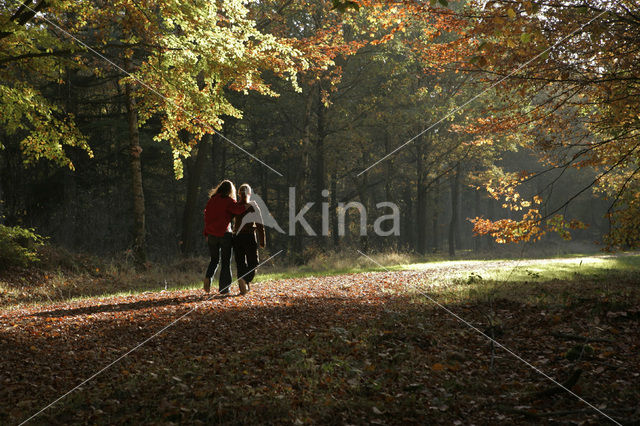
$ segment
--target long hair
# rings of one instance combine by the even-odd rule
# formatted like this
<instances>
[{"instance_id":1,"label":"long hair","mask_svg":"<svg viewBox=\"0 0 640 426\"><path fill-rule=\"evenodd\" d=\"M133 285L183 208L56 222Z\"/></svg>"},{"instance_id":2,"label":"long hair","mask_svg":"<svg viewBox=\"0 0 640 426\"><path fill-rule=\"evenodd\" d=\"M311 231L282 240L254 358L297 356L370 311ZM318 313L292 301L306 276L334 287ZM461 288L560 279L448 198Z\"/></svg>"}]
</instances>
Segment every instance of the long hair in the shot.
<instances>
[{"instance_id":1,"label":"long hair","mask_svg":"<svg viewBox=\"0 0 640 426\"><path fill-rule=\"evenodd\" d=\"M222 180L216 187L212 188L209 192L209 196L212 197L219 194L223 197L230 197L234 200L236 200L236 191L235 187L231 181L227 180Z\"/></svg>"}]
</instances>

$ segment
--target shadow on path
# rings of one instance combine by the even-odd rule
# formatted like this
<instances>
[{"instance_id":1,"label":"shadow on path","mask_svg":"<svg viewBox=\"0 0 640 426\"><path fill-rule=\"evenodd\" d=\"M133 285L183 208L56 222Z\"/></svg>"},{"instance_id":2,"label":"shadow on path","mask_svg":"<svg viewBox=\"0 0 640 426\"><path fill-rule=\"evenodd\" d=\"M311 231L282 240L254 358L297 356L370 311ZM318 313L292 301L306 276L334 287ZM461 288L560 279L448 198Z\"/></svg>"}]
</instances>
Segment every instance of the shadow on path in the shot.
<instances>
[{"instance_id":1,"label":"shadow on path","mask_svg":"<svg viewBox=\"0 0 640 426\"><path fill-rule=\"evenodd\" d=\"M111 303L82 307L59 309L39 312L31 315L35 317L58 318L112 312L132 311L142 309L185 304L210 300L225 299L239 297L241 294L215 295L202 293L190 295L158 299L144 300L139 300L134 302L118 303Z\"/></svg>"}]
</instances>

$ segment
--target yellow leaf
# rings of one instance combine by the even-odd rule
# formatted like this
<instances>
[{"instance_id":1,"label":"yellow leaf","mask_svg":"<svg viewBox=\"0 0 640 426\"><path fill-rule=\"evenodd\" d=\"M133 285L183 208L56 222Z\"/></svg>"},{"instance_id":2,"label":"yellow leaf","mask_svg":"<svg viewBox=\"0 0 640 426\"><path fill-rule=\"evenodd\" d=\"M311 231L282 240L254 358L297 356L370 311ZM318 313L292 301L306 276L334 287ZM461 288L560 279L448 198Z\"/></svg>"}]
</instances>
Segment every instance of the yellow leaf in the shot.
<instances>
[{"instance_id":1,"label":"yellow leaf","mask_svg":"<svg viewBox=\"0 0 640 426\"><path fill-rule=\"evenodd\" d=\"M440 363L436 363L432 365L432 369L435 371L443 371L445 367L443 364Z\"/></svg>"},{"instance_id":2,"label":"yellow leaf","mask_svg":"<svg viewBox=\"0 0 640 426\"><path fill-rule=\"evenodd\" d=\"M507 11L507 16L508 14L509 18L514 19L516 17L516 13L513 8L509 8Z\"/></svg>"}]
</instances>

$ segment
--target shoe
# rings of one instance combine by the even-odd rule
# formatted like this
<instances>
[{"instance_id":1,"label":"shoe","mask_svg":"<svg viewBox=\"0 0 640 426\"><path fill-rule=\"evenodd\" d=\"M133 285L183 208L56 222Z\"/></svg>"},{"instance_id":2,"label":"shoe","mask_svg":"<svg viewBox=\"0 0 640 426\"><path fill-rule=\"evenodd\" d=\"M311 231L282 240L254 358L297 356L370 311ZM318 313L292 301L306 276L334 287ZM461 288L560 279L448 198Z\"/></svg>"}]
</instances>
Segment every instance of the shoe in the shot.
<instances>
[{"instance_id":1,"label":"shoe","mask_svg":"<svg viewBox=\"0 0 640 426\"><path fill-rule=\"evenodd\" d=\"M238 283L240 291L241 294L243 295L247 293L247 285L246 281L242 278L240 278L239 280L238 278Z\"/></svg>"},{"instance_id":2,"label":"shoe","mask_svg":"<svg viewBox=\"0 0 640 426\"><path fill-rule=\"evenodd\" d=\"M203 283L203 288L206 293L208 293L210 292L210 288L211 278L205 277Z\"/></svg>"},{"instance_id":3,"label":"shoe","mask_svg":"<svg viewBox=\"0 0 640 426\"><path fill-rule=\"evenodd\" d=\"M250 284L250 282L246 282L246 284L247 292L251 291Z\"/></svg>"}]
</instances>

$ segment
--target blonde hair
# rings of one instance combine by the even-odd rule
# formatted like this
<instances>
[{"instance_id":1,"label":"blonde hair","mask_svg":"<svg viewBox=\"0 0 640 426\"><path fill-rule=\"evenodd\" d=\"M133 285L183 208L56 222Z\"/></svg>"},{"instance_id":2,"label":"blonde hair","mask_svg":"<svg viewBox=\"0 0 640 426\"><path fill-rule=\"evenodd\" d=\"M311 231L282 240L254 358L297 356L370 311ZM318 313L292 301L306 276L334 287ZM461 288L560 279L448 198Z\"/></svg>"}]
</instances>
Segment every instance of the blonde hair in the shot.
<instances>
[{"instance_id":1,"label":"blonde hair","mask_svg":"<svg viewBox=\"0 0 640 426\"><path fill-rule=\"evenodd\" d=\"M241 193L246 193L250 194L252 193L252 189L249 184L245 183L244 183L238 188L238 192Z\"/></svg>"},{"instance_id":2,"label":"blonde hair","mask_svg":"<svg viewBox=\"0 0 640 426\"><path fill-rule=\"evenodd\" d=\"M209 196L212 197L219 194L223 197L230 197L234 200L236 200L236 191L235 187L231 181L227 180L222 180L216 187L212 188L209 192Z\"/></svg>"}]
</instances>

